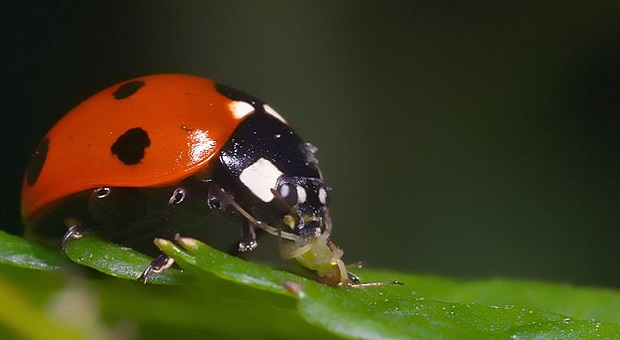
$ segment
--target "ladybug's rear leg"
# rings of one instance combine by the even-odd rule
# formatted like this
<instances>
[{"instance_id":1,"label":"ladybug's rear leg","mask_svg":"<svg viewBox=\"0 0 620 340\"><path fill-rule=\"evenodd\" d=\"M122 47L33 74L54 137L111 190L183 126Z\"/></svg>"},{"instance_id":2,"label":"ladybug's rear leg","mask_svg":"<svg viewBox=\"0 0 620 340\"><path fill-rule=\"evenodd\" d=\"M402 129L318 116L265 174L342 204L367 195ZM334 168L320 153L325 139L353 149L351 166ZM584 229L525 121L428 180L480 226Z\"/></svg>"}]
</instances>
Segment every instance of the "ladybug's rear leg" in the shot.
<instances>
[{"instance_id":1,"label":"ladybug's rear leg","mask_svg":"<svg viewBox=\"0 0 620 340\"><path fill-rule=\"evenodd\" d=\"M65 220L65 224L68 230L64 235L61 240L61 248L64 252L69 241L73 239L78 239L82 237L91 230L91 226L73 217L67 217ZM88 201L89 210L95 200L104 198L110 195L110 188L106 187L102 187L94 190L90 195Z\"/></svg>"},{"instance_id":2,"label":"ladybug's rear leg","mask_svg":"<svg viewBox=\"0 0 620 340\"><path fill-rule=\"evenodd\" d=\"M72 217L65 218L65 225L67 226L68 230L64 235L61 240L61 248L64 252L69 241L73 239L79 239L91 229L87 224L83 223L77 219Z\"/></svg>"}]
</instances>

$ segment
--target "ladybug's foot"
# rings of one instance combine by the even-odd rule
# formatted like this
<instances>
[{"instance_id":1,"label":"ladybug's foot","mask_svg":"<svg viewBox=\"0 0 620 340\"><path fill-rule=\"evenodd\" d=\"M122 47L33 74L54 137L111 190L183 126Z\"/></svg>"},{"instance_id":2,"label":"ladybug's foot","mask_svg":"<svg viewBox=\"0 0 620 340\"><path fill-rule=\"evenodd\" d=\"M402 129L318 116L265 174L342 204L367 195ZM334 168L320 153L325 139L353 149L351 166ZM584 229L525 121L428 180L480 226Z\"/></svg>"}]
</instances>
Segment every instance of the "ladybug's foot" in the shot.
<instances>
[{"instance_id":1,"label":"ladybug's foot","mask_svg":"<svg viewBox=\"0 0 620 340\"><path fill-rule=\"evenodd\" d=\"M253 250L257 248L257 244L256 233L254 226L250 223L244 223L241 229L241 240L239 244L238 252L245 252Z\"/></svg>"},{"instance_id":2,"label":"ladybug's foot","mask_svg":"<svg viewBox=\"0 0 620 340\"><path fill-rule=\"evenodd\" d=\"M143 271L140 275L137 280L142 281L145 285L149 276L153 274L158 273L172 266L174 262L174 260L165 254L161 254L151 262Z\"/></svg>"},{"instance_id":3,"label":"ladybug's foot","mask_svg":"<svg viewBox=\"0 0 620 340\"><path fill-rule=\"evenodd\" d=\"M64 235L61 240L61 249L64 251L69 241L73 239L78 239L84 236L84 234L88 232L89 226L72 217L70 217L65 220L65 225L67 226L68 230Z\"/></svg>"}]
</instances>

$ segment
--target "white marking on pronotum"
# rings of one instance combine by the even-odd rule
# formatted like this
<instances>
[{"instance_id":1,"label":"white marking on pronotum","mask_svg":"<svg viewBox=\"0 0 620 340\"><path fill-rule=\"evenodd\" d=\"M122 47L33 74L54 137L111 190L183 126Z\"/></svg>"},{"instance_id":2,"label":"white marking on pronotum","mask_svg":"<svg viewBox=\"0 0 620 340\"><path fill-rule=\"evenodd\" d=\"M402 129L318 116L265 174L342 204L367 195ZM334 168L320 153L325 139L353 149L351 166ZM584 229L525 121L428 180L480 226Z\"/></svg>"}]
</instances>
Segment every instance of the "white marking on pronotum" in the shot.
<instances>
[{"instance_id":1,"label":"white marking on pronotum","mask_svg":"<svg viewBox=\"0 0 620 340\"><path fill-rule=\"evenodd\" d=\"M298 199L297 198L298 203L303 203L306 201L307 197L306 190L302 187L298 185L299 186L296 186L297 195Z\"/></svg>"},{"instance_id":2,"label":"white marking on pronotum","mask_svg":"<svg viewBox=\"0 0 620 340\"><path fill-rule=\"evenodd\" d=\"M326 204L327 196L327 192L324 188L320 188L318 192L318 197L321 204Z\"/></svg>"},{"instance_id":3,"label":"white marking on pronotum","mask_svg":"<svg viewBox=\"0 0 620 340\"><path fill-rule=\"evenodd\" d=\"M287 123L281 115L276 112L273 108L266 104L264 106L265 112L273 116L282 122L286 124L288 124Z\"/></svg>"},{"instance_id":4,"label":"white marking on pronotum","mask_svg":"<svg viewBox=\"0 0 620 340\"><path fill-rule=\"evenodd\" d=\"M254 110L253 106L246 102L242 101L234 101L228 105L231 111L235 118L240 119L248 115L253 112L254 112Z\"/></svg>"},{"instance_id":5,"label":"white marking on pronotum","mask_svg":"<svg viewBox=\"0 0 620 340\"><path fill-rule=\"evenodd\" d=\"M274 164L264 158L260 158L254 163L243 170L239 177L242 183L255 195L264 202L269 202L273 200L274 196L271 190L276 188L279 177L283 174Z\"/></svg>"}]
</instances>

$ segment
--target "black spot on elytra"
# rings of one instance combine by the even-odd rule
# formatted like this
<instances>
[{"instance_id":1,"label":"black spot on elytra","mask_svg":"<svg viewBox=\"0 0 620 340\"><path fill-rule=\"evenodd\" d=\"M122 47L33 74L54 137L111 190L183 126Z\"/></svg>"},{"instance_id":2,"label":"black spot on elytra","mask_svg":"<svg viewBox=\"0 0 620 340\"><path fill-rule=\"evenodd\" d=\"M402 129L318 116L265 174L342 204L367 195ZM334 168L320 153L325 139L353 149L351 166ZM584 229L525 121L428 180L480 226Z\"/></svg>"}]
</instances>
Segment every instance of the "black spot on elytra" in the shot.
<instances>
[{"instance_id":1,"label":"black spot on elytra","mask_svg":"<svg viewBox=\"0 0 620 340\"><path fill-rule=\"evenodd\" d=\"M136 127L126 131L124 134L119 137L111 147L112 154L116 155L120 161L126 165L134 165L139 163L144 157L146 148L150 146L151 142L146 131L138 127Z\"/></svg>"},{"instance_id":2,"label":"black spot on elytra","mask_svg":"<svg viewBox=\"0 0 620 340\"><path fill-rule=\"evenodd\" d=\"M31 186L36 183L41 172L43 168L47 155L49 148L49 139L45 138L38 146L36 150L33 154L30 162L27 168L26 173L26 179L27 185Z\"/></svg>"},{"instance_id":3,"label":"black spot on elytra","mask_svg":"<svg viewBox=\"0 0 620 340\"><path fill-rule=\"evenodd\" d=\"M120 86L113 94L114 98L118 100L124 99L129 97L134 94L141 88L145 85L145 81L131 81Z\"/></svg>"}]
</instances>

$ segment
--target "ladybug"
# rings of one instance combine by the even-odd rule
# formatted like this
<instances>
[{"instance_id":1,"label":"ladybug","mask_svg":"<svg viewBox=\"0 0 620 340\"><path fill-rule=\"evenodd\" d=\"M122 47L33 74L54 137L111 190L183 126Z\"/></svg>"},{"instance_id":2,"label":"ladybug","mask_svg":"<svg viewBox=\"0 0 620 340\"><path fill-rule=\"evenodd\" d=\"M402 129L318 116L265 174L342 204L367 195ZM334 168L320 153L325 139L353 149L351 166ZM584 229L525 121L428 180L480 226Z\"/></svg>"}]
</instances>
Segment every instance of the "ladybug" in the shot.
<instances>
[{"instance_id":1,"label":"ladybug","mask_svg":"<svg viewBox=\"0 0 620 340\"><path fill-rule=\"evenodd\" d=\"M300 138L276 111L261 101L235 89L201 77L176 74L162 74L137 78L110 87L87 99L64 116L46 135L34 153L25 173L22 190L22 217L26 227L26 235L41 238L61 233L61 246L87 232L98 232L115 242L133 245L140 239L151 244L155 237L173 239L180 231L178 215L180 207L200 206L204 211L217 213L241 224L241 237L237 247L240 253L257 248L257 229L281 238L282 257L296 260L320 281L331 285L362 286L357 277L348 271L341 259L343 253L329 240L332 226L328 208L330 188L325 185L315 157L316 148ZM171 266L173 259L158 251L155 258L138 278L146 283L147 277Z\"/></svg>"}]
</instances>

